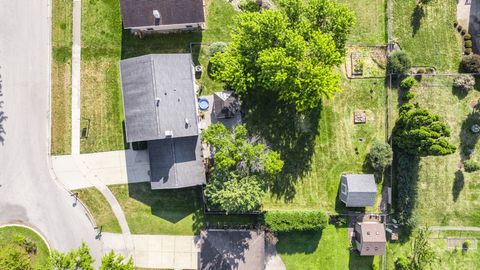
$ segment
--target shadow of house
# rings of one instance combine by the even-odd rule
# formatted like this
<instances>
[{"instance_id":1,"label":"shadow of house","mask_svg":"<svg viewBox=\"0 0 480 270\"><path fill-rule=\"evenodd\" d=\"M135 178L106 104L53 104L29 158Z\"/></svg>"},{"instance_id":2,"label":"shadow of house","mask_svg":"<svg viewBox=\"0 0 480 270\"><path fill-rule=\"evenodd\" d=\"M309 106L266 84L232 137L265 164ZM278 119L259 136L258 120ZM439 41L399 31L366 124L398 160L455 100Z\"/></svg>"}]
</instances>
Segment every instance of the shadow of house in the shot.
<instances>
[{"instance_id":1,"label":"shadow of house","mask_svg":"<svg viewBox=\"0 0 480 270\"><path fill-rule=\"evenodd\" d=\"M265 140L268 146L274 150L279 152L284 163L283 169L277 180L271 183L270 190L274 196L288 200L292 199L295 195L295 183L301 177L310 169L311 163L311 158L314 152L315 139L318 133L318 128L321 110L321 104L316 108L303 114L298 114L291 105L282 102L278 100L274 93L266 94L262 91L252 91L249 96L242 97L242 104L245 114L245 121L249 131Z\"/></svg>"},{"instance_id":2,"label":"shadow of house","mask_svg":"<svg viewBox=\"0 0 480 270\"><path fill-rule=\"evenodd\" d=\"M199 269L206 270L263 270L265 266L265 233L262 231L236 230L205 230L201 232L201 250L199 260Z\"/></svg>"},{"instance_id":3,"label":"shadow of house","mask_svg":"<svg viewBox=\"0 0 480 270\"><path fill-rule=\"evenodd\" d=\"M472 49L474 53L479 53L480 51L480 2L478 1L470 1L470 15L469 20L468 31L471 35L472 39Z\"/></svg>"}]
</instances>

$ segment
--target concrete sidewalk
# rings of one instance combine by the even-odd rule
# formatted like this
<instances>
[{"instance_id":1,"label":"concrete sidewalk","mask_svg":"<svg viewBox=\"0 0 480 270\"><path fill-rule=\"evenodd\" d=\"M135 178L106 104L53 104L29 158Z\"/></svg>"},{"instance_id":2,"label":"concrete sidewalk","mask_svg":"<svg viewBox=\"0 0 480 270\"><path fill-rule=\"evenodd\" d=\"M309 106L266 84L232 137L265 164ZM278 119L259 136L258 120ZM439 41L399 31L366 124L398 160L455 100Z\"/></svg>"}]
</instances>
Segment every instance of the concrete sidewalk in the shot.
<instances>
[{"instance_id":1,"label":"concrete sidewalk","mask_svg":"<svg viewBox=\"0 0 480 270\"><path fill-rule=\"evenodd\" d=\"M80 109L80 80L81 58L81 0L73 0L73 26L72 35L73 33L72 42L72 96L72 110L71 114L72 120L72 128L71 133L72 137L71 144L71 154L76 155L80 154L80 120L81 116Z\"/></svg>"},{"instance_id":2,"label":"concrete sidewalk","mask_svg":"<svg viewBox=\"0 0 480 270\"><path fill-rule=\"evenodd\" d=\"M198 261L200 249L199 244L199 236L179 236L157 235L132 235L135 248L134 253L135 263L136 267L159 269L198 269ZM121 234L107 233L102 233L103 248L105 253L113 250L118 253L127 255L127 250L124 245L123 237Z\"/></svg>"},{"instance_id":3,"label":"concrete sidewalk","mask_svg":"<svg viewBox=\"0 0 480 270\"><path fill-rule=\"evenodd\" d=\"M135 183L144 182L149 182L150 178L149 173L150 167L148 151L144 150L140 151L125 150L123 151L116 151L76 155L52 156L52 165L58 180L67 188L71 190L90 187L94 186L94 177L106 185Z\"/></svg>"}]
</instances>

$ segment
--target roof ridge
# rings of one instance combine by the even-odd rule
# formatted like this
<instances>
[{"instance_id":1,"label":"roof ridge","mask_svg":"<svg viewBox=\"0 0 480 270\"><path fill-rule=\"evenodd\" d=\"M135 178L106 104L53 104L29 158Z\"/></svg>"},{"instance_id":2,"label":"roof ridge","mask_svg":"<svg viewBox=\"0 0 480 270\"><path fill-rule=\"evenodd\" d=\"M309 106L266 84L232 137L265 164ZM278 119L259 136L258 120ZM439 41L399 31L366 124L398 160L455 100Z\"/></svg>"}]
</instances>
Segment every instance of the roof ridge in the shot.
<instances>
[{"instance_id":1,"label":"roof ridge","mask_svg":"<svg viewBox=\"0 0 480 270\"><path fill-rule=\"evenodd\" d=\"M153 91L153 95L155 102L154 106L155 112L155 117L157 129L157 135L160 136L160 124L159 113L157 104L159 101L157 87L156 82L155 69L154 62L154 58L152 54L147 55L149 56L151 65L151 74L152 82L153 88L152 86Z\"/></svg>"}]
</instances>

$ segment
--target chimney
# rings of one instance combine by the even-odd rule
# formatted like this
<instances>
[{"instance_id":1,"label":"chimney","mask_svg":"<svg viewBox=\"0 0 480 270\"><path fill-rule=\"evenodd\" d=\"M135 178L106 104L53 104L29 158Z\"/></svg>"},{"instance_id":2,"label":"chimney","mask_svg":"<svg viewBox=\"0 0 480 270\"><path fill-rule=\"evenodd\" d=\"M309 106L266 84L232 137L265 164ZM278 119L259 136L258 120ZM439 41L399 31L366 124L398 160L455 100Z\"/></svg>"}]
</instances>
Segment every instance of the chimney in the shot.
<instances>
[{"instance_id":1,"label":"chimney","mask_svg":"<svg viewBox=\"0 0 480 270\"><path fill-rule=\"evenodd\" d=\"M160 12L157 10L153 10L154 21L154 25L160 25L161 19Z\"/></svg>"}]
</instances>

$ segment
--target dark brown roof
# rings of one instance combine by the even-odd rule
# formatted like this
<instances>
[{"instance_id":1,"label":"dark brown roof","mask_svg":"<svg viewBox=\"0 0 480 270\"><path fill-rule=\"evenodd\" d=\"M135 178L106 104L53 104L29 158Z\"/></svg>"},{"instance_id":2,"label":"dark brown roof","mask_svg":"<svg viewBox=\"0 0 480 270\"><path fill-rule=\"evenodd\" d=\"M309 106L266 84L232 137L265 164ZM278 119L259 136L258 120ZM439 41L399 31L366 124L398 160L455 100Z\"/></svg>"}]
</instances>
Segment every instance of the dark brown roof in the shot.
<instances>
[{"instance_id":1,"label":"dark brown roof","mask_svg":"<svg viewBox=\"0 0 480 270\"><path fill-rule=\"evenodd\" d=\"M240 109L240 105L237 98L233 92L234 91L225 91L221 92L215 92L214 95L214 101L213 110L216 117L221 118L227 118L234 117L234 116L238 111Z\"/></svg>"},{"instance_id":2,"label":"dark brown roof","mask_svg":"<svg viewBox=\"0 0 480 270\"><path fill-rule=\"evenodd\" d=\"M161 18L160 25L182 24L189 23L202 23L205 21L204 17L203 0L120 0L123 23L124 28L140 27L145 26L153 26L155 23L155 19L153 14L153 10L158 10Z\"/></svg>"},{"instance_id":3,"label":"dark brown roof","mask_svg":"<svg viewBox=\"0 0 480 270\"><path fill-rule=\"evenodd\" d=\"M386 238L385 227L383 223L371 222L365 222L361 223L357 223L356 229L360 235L361 239L356 239L361 242L361 246L360 253L363 256L367 256L382 255L385 253L386 243Z\"/></svg>"}]
</instances>

